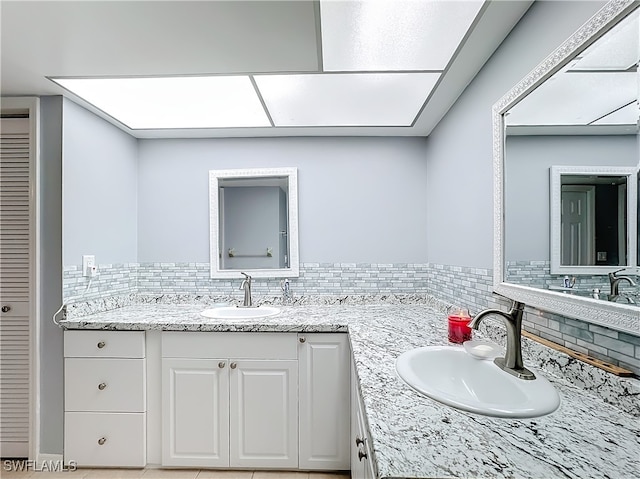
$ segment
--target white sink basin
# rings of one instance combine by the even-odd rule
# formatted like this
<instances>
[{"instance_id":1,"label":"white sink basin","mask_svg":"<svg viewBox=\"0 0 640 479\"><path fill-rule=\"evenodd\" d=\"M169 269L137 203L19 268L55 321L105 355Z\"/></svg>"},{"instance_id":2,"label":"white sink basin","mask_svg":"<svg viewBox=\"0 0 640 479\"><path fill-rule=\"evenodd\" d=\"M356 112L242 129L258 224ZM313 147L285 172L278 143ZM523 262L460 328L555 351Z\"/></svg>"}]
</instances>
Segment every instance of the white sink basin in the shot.
<instances>
[{"instance_id":1,"label":"white sink basin","mask_svg":"<svg viewBox=\"0 0 640 479\"><path fill-rule=\"evenodd\" d=\"M526 380L520 379L502 370L490 360L476 359L460 347L448 346L432 346L411 350L402 354L396 361L396 369L400 377L410 386L423 395L450 406L470 412L494 417L517 418L525 418L536 417L548 414L556 410L560 403L559 395L549 381L537 373L535 380Z\"/></svg>"},{"instance_id":2,"label":"white sink basin","mask_svg":"<svg viewBox=\"0 0 640 479\"><path fill-rule=\"evenodd\" d=\"M209 318L231 320L255 319L268 317L276 315L280 313L280 309L269 306L264 306L245 308L234 306L229 306L225 307L220 307L206 310L201 312L202 315Z\"/></svg>"}]
</instances>

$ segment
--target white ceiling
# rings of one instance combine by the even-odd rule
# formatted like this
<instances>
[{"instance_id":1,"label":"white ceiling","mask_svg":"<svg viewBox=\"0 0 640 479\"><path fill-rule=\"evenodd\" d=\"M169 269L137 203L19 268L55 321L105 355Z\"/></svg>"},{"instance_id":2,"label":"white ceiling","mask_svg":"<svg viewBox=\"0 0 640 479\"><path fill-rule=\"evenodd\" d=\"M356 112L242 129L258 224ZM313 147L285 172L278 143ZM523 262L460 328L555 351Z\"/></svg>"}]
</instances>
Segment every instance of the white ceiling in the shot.
<instances>
[{"instance_id":1,"label":"white ceiling","mask_svg":"<svg viewBox=\"0 0 640 479\"><path fill-rule=\"evenodd\" d=\"M397 49L399 55L409 49L437 50L440 57L438 68L439 79L426 102L421 98L399 98L398 101L414 101L417 115L411 126L274 127L171 130L130 130L51 81L47 77L163 76L248 74L260 75L265 86L270 74L301 74L344 71L339 59L332 65L324 65L320 2L307 0L289 1L15 1L1 0L0 5L0 39L1 55L0 86L2 95L65 95L137 137L326 136L370 135L375 136L427 136L530 5L532 1L503 1L485 2L470 28L459 31L461 43L450 52L439 51L438 38L445 29L460 29L458 14L459 1L445 0L434 6L448 18L444 23L425 22L424 37L407 44L397 42L390 32L385 48ZM333 0L323 6L325 13L332 12L334 23L340 23L340 2ZM349 43L350 30L342 41L362 60L366 71L369 59L359 53L357 42ZM310 114L301 99L296 105L302 116ZM430 70L421 80L433 83L434 70ZM362 114L366 116L367 107L375 110L376 104L362 106ZM324 94L331 98L331 85L328 81ZM410 0L424 3L432 0Z\"/></svg>"}]
</instances>

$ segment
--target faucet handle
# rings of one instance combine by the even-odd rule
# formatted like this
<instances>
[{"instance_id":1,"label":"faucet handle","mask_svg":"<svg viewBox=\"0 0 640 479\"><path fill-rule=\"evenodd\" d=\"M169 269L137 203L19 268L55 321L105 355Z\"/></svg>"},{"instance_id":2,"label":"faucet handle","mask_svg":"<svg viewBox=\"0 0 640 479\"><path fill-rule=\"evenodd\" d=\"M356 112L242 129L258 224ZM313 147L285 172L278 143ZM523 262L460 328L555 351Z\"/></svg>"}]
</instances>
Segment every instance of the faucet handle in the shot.
<instances>
[{"instance_id":1,"label":"faucet handle","mask_svg":"<svg viewBox=\"0 0 640 479\"><path fill-rule=\"evenodd\" d=\"M628 268L623 268L618 270L617 270L610 273L609 274L610 277L615 277L616 274L626 270Z\"/></svg>"},{"instance_id":2,"label":"faucet handle","mask_svg":"<svg viewBox=\"0 0 640 479\"><path fill-rule=\"evenodd\" d=\"M242 275L244 275L246 280L250 282L252 278L251 277L251 276L244 272L241 272Z\"/></svg>"}]
</instances>

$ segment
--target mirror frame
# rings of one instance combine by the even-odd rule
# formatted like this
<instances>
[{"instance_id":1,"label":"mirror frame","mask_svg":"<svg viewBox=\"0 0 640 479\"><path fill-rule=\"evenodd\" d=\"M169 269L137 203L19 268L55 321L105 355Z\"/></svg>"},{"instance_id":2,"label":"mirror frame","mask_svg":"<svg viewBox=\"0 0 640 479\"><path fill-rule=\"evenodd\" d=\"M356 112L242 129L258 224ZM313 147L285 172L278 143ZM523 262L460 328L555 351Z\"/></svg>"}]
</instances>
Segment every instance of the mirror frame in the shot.
<instances>
[{"instance_id":1,"label":"mirror frame","mask_svg":"<svg viewBox=\"0 0 640 479\"><path fill-rule=\"evenodd\" d=\"M241 278L240 269L220 269L220 262L219 221L220 217L219 208L219 196L218 192L220 180L234 178L248 179L253 178L288 177L288 190L287 194L288 212L289 264L289 268L257 269L241 269L245 272L255 278L280 278L299 277L298 209L298 191L297 168L293 167L281 168L209 170L210 223L210 277L217 279Z\"/></svg>"},{"instance_id":2,"label":"mirror frame","mask_svg":"<svg viewBox=\"0 0 640 479\"><path fill-rule=\"evenodd\" d=\"M536 308L638 336L640 332L640 309L636 307L584 297L508 283L505 280L504 247L504 167L505 127L504 114L536 88L572 60L576 55L584 50L613 27L619 21L640 6L640 2L632 0L613 0L608 3L514 87L492 106L492 117L494 192L494 245L493 288L495 293L519 301Z\"/></svg>"},{"instance_id":3,"label":"mirror frame","mask_svg":"<svg viewBox=\"0 0 640 479\"><path fill-rule=\"evenodd\" d=\"M638 169L634 167L607 167L585 166L552 166L550 174L550 243L551 247L550 254L550 267L552 275L605 275L613 271L617 271L623 268L628 271L636 268L637 230L636 224L637 212L637 187L635 179ZM627 197L627 221L626 242L627 248L625 265L561 265L561 175L585 175L626 177Z\"/></svg>"}]
</instances>

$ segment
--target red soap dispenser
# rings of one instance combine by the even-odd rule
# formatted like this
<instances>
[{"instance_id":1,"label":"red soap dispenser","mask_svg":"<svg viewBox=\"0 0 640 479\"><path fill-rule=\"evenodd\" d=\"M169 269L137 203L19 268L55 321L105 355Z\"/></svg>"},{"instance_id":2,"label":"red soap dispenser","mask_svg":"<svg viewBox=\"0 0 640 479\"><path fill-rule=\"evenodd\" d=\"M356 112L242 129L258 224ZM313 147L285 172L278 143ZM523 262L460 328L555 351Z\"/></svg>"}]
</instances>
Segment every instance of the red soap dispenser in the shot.
<instances>
[{"instance_id":1,"label":"red soap dispenser","mask_svg":"<svg viewBox=\"0 0 640 479\"><path fill-rule=\"evenodd\" d=\"M461 308L452 308L448 314L448 338L450 342L459 344L472 339L472 331L468 324L470 322L471 318L467 309Z\"/></svg>"}]
</instances>

